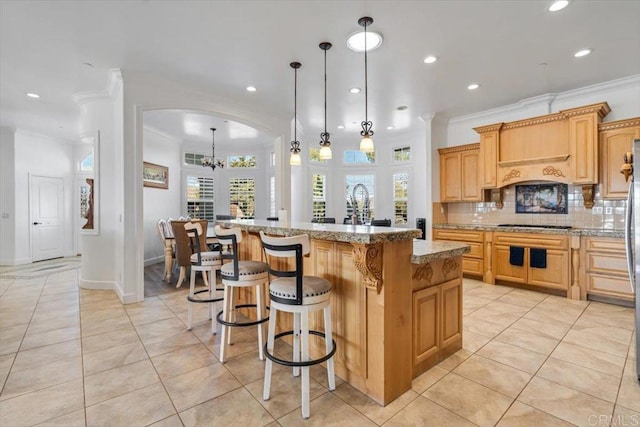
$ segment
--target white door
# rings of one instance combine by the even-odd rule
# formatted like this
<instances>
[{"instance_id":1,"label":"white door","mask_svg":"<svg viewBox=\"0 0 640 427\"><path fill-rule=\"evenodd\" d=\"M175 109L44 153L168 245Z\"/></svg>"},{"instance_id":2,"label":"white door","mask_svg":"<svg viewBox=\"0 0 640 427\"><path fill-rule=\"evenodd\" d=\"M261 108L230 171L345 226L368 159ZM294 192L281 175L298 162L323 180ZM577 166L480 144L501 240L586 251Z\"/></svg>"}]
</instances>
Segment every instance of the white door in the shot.
<instances>
[{"instance_id":1,"label":"white door","mask_svg":"<svg viewBox=\"0 0 640 427\"><path fill-rule=\"evenodd\" d=\"M63 256L63 226L64 222L63 199L64 182L62 178L32 176L30 192L31 211L32 261L37 261L55 258Z\"/></svg>"}]
</instances>

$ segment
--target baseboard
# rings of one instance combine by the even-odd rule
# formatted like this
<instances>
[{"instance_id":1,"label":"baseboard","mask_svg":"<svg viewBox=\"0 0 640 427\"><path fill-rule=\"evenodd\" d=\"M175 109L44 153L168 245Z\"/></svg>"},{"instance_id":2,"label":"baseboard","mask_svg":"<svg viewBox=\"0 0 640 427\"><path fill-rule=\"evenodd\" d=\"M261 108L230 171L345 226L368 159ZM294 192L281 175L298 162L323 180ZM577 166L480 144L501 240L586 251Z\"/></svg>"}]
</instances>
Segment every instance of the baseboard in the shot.
<instances>
[{"instance_id":1,"label":"baseboard","mask_svg":"<svg viewBox=\"0 0 640 427\"><path fill-rule=\"evenodd\" d=\"M80 288L84 289L93 290L114 290L114 282L110 281L100 281L84 279L80 273L79 284Z\"/></svg>"},{"instance_id":2,"label":"baseboard","mask_svg":"<svg viewBox=\"0 0 640 427\"><path fill-rule=\"evenodd\" d=\"M136 297L136 293L135 292L131 293L125 293L122 288L121 284L117 282L113 283L113 288L115 291L122 304L129 304L139 302Z\"/></svg>"},{"instance_id":3,"label":"baseboard","mask_svg":"<svg viewBox=\"0 0 640 427\"><path fill-rule=\"evenodd\" d=\"M147 266L156 264L164 262L165 258L164 256L160 256L156 257L144 260L144 266L147 267Z\"/></svg>"},{"instance_id":4,"label":"baseboard","mask_svg":"<svg viewBox=\"0 0 640 427\"><path fill-rule=\"evenodd\" d=\"M21 265L28 264L32 263L32 262L31 258L25 257L26 258L12 259L0 259L0 266L8 266Z\"/></svg>"}]
</instances>

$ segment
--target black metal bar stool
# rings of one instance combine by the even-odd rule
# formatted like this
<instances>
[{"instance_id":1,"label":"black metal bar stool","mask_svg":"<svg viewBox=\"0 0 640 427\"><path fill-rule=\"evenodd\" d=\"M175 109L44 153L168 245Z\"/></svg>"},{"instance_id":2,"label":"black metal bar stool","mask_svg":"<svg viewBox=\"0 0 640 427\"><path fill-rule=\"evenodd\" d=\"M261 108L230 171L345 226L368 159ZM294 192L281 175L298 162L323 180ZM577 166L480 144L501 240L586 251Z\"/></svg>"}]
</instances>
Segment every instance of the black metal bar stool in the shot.
<instances>
[{"instance_id":1,"label":"black metal bar stool","mask_svg":"<svg viewBox=\"0 0 640 427\"><path fill-rule=\"evenodd\" d=\"M295 258L295 270L284 270L272 268L275 263L270 263L269 274L277 277L269 284L270 304L269 326L265 352L266 358L263 399L267 401L270 397L272 362L293 367L293 375L298 376L302 367L301 399L302 403L302 418L310 417L309 366L327 361L329 390L335 390L334 357L336 344L332 337L330 302L332 284L324 278L313 276L304 276L302 257L310 252L309 236L305 234L291 237L276 237L266 236L261 230L260 235L265 252L270 257ZM279 359L273 353L275 340L293 334L293 360ZM318 359L309 359L309 334L324 337L326 354ZM275 334L277 311L291 312L294 317L294 330ZM316 310L323 310L324 332L309 330L309 315Z\"/></svg>"},{"instance_id":2,"label":"black metal bar stool","mask_svg":"<svg viewBox=\"0 0 640 427\"><path fill-rule=\"evenodd\" d=\"M225 229L217 225L215 231L218 241L222 246L221 256L222 260L231 260L231 262L225 263L220 268L224 292L223 310L218 313L217 320L222 326L220 354L219 361L224 364L226 347L231 343L231 327L245 327L257 325L258 331L258 348L260 361L264 359L263 347L264 339L263 324L269 320L265 315L266 302L264 292L264 285L268 283L268 264L261 261L239 260L238 245L242 239L242 232L240 228ZM234 289L241 287L251 287L255 287L256 297L256 304L248 304L234 305ZM237 322L234 310L247 307L255 307L257 312L257 321Z\"/></svg>"}]
</instances>

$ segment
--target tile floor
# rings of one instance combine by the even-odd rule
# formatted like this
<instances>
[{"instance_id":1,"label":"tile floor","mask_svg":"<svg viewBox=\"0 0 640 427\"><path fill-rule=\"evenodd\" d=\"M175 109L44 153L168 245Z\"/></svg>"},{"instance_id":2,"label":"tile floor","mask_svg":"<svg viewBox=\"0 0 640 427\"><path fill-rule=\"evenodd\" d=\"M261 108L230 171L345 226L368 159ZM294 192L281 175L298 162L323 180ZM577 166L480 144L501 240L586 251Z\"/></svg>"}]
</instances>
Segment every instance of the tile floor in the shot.
<instances>
[{"instance_id":1,"label":"tile floor","mask_svg":"<svg viewBox=\"0 0 640 427\"><path fill-rule=\"evenodd\" d=\"M435 426L537 426L544 425L627 426L640 425L640 385L635 377L634 310L595 302L573 302L559 297L465 280L464 307L464 348L414 381L412 389L386 407L381 407L338 378L336 392L328 392L323 367L313 367L311 386L311 418L305 422L300 415L299 381L281 366L274 370L271 401L261 401L263 363L257 360L254 332L238 332L229 361L223 365L217 361L219 342L210 334L205 307L196 310L197 325L191 333L185 329L186 310L185 291L146 299L144 303L122 306L113 292L78 290L78 270L28 278L0 278L0 426L42 425L53 426L127 426L264 425Z\"/></svg>"}]
</instances>

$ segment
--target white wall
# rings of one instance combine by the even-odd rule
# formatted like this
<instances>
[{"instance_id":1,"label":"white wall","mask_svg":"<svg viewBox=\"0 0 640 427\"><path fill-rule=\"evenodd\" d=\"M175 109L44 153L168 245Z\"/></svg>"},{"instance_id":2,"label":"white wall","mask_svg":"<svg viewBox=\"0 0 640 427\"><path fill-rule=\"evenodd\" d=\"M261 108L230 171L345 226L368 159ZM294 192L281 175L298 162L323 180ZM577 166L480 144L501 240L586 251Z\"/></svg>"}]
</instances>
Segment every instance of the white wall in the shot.
<instances>
[{"instance_id":1,"label":"white wall","mask_svg":"<svg viewBox=\"0 0 640 427\"><path fill-rule=\"evenodd\" d=\"M181 195L183 186L181 168L181 149L180 142L145 128L143 136L144 140L143 157L145 161L169 167L169 189L163 189L148 187L144 187L143 191L144 203L144 264L148 265L164 261L164 244L160 239L157 230L157 221L160 219L177 218L181 216L184 210Z\"/></svg>"},{"instance_id":2,"label":"white wall","mask_svg":"<svg viewBox=\"0 0 640 427\"><path fill-rule=\"evenodd\" d=\"M61 141L24 130L17 130L15 134L15 179L14 183L15 193L15 220L14 263L19 264L31 262L31 233L29 192L30 176L41 176L63 178L64 182L64 192L63 250L65 256L76 255L73 222L74 218L73 203L73 179L75 171L73 145L66 141Z\"/></svg>"},{"instance_id":3,"label":"white wall","mask_svg":"<svg viewBox=\"0 0 640 427\"><path fill-rule=\"evenodd\" d=\"M15 263L15 202L15 169L14 165L15 159L15 153L14 130L4 127L0 127L0 265L11 265Z\"/></svg>"}]
</instances>

